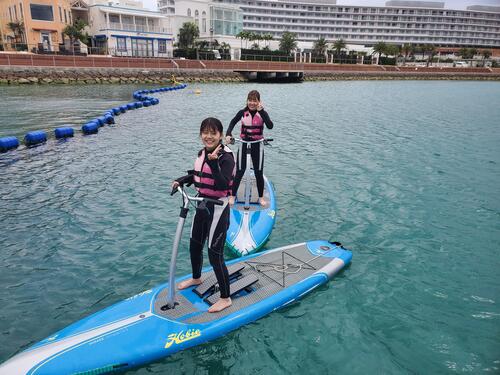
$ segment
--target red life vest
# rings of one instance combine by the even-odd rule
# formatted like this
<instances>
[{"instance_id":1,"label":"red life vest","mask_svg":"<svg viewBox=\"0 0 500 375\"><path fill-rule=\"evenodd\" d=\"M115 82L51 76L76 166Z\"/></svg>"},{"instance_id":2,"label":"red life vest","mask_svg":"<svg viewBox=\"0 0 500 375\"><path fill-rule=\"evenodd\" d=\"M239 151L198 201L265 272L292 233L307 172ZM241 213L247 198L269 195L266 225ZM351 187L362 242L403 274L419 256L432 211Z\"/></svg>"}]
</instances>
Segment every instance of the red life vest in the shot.
<instances>
[{"instance_id":1,"label":"red life vest","mask_svg":"<svg viewBox=\"0 0 500 375\"><path fill-rule=\"evenodd\" d=\"M236 170L236 166L233 170L232 176L231 180L229 184L229 188L224 190L217 190L215 187L215 181L212 175L211 169L209 165L205 160L205 149L203 149L198 157L195 161L194 166L194 184L199 193L205 196L216 198L220 198L225 197L231 195L232 190L231 189ZM226 146L224 146L224 151L234 157L231 150Z\"/></svg>"},{"instance_id":2,"label":"red life vest","mask_svg":"<svg viewBox=\"0 0 500 375\"><path fill-rule=\"evenodd\" d=\"M240 137L245 140L258 140L263 139L264 122L262 118L257 111L252 118L250 111L245 111L241 120L241 132Z\"/></svg>"}]
</instances>

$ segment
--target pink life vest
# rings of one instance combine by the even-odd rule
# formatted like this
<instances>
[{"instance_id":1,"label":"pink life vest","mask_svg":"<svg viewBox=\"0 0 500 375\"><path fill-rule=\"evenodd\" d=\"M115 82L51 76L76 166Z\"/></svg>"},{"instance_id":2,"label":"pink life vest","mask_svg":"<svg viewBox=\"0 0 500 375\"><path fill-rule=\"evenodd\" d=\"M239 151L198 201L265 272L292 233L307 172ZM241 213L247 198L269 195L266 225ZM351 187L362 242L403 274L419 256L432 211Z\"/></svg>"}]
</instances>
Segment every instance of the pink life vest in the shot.
<instances>
[{"instance_id":1,"label":"pink life vest","mask_svg":"<svg viewBox=\"0 0 500 375\"><path fill-rule=\"evenodd\" d=\"M241 120L241 132L240 137L244 140L258 140L263 139L264 122L262 118L258 112L252 117L250 111L245 111Z\"/></svg>"},{"instance_id":2,"label":"pink life vest","mask_svg":"<svg viewBox=\"0 0 500 375\"><path fill-rule=\"evenodd\" d=\"M236 167L233 169L232 178L229 184L229 188L225 190L216 190L215 185L215 181L212 175L211 169L207 162L205 162L205 149L203 149L198 157L195 161L194 168L194 184L199 193L205 196L216 198L220 198L225 197L231 195L231 189L236 170ZM230 153L233 157L231 149L224 145L224 150L226 153Z\"/></svg>"}]
</instances>

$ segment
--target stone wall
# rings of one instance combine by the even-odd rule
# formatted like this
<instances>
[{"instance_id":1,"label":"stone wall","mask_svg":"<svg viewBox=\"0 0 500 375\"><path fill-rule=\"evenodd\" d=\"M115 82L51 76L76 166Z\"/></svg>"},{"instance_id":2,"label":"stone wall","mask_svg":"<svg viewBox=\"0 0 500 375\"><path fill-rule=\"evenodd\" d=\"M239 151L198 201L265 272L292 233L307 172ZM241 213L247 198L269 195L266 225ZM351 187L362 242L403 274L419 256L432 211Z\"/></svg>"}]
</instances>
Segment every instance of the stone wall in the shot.
<instances>
[{"instance_id":1,"label":"stone wall","mask_svg":"<svg viewBox=\"0 0 500 375\"><path fill-rule=\"evenodd\" d=\"M160 84L173 82L174 76L176 81L181 82L242 82L246 80L238 73L230 71L215 70L163 69L128 69L106 68L81 68L17 67L0 67L0 84L104 84L145 83Z\"/></svg>"},{"instance_id":2,"label":"stone wall","mask_svg":"<svg viewBox=\"0 0 500 375\"><path fill-rule=\"evenodd\" d=\"M143 83L160 84L171 83L174 78L179 82L243 82L246 80L239 74L231 70L191 69L160 69L138 68L77 68L47 67L30 67L0 66L0 84L108 84ZM500 72L493 71L489 73L465 72L441 72L365 71L304 71L304 80L309 81L344 80L496 80L500 80Z\"/></svg>"}]
</instances>

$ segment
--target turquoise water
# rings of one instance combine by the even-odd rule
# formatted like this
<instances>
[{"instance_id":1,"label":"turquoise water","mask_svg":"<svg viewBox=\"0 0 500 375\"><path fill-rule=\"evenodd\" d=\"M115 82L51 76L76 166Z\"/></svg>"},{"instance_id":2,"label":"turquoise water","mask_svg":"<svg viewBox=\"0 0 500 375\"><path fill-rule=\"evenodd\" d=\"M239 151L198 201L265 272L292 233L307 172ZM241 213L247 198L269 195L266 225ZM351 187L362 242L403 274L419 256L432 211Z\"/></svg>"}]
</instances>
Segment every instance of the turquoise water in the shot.
<instances>
[{"instance_id":1,"label":"turquoise water","mask_svg":"<svg viewBox=\"0 0 500 375\"><path fill-rule=\"evenodd\" d=\"M276 127L267 133L275 139L274 146L267 148L265 173L275 184L278 202L277 223L267 248L320 238L340 241L354 252L353 264L328 284L297 303L215 341L179 354L131 373L226 374L314 373L363 374L499 373L500 365L500 105L500 84L488 82L399 81L350 81L273 85L230 84L192 85L183 91L158 94L160 105L119 116L116 126L102 128L97 136L77 137L66 142L50 141L43 147L0 154L0 362L72 322L166 280L171 243L177 219L179 202L168 195L170 181L190 168L200 144L197 134L201 119L216 115L226 124L244 103L246 92L255 88L259 90ZM76 86L4 87L0 87L0 136L15 135L22 137L28 130L53 128L68 123L80 124L114 105L127 103L137 86ZM190 272L186 231L178 264L178 276ZM201 95L194 95L193 88L201 88Z\"/></svg>"}]
</instances>

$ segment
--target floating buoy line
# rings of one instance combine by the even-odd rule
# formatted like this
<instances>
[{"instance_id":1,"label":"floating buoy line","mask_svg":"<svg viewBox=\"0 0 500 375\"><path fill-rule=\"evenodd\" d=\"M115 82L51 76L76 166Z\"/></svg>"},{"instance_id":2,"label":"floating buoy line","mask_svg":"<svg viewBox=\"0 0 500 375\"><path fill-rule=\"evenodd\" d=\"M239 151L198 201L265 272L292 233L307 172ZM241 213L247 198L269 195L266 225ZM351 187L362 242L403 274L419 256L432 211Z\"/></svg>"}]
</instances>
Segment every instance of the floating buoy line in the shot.
<instances>
[{"instance_id":1,"label":"floating buoy line","mask_svg":"<svg viewBox=\"0 0 500 375\"><path fill-rule=\"evenodd\" d=\"M102 116L94 118L81 126L80 130L83 135L97 134L100 127L107 125L115 124L115 117L123 114L128 111L159 104L159 99L147 95L161 92L174 91L186 88L188 84L180 84L174 81L175 86L163 87L162 88L138 90L133 93L133 97L136 101L112 108L104 112ZM25 147L33 147L47 142L49 135L47 131L41 130L27 132L23 139ZM0 152L5 152L17 149L21 143L17 137L13 136L0 137ZM63 139L75 136L75 128L68 126L55 128L53 134L56 139Z\"/></svg>"}]
</instances>

